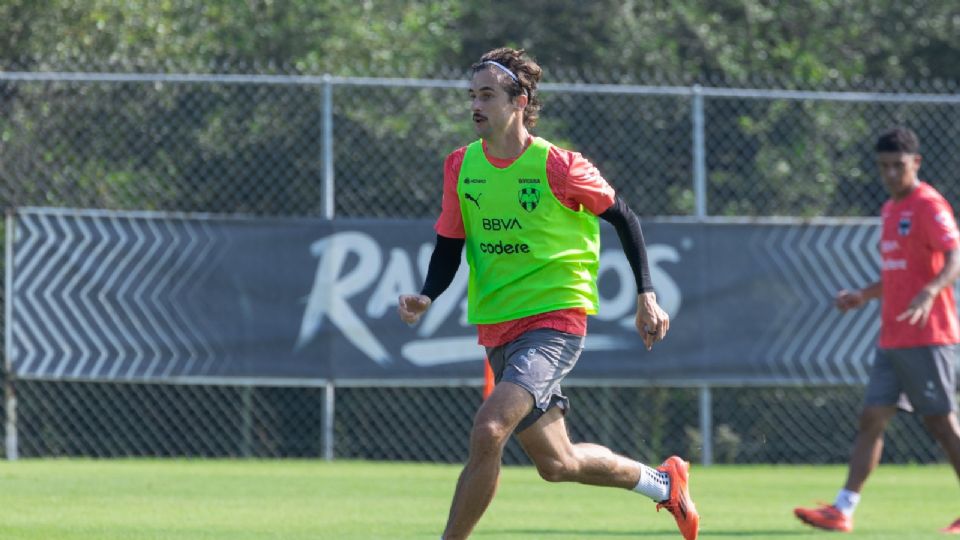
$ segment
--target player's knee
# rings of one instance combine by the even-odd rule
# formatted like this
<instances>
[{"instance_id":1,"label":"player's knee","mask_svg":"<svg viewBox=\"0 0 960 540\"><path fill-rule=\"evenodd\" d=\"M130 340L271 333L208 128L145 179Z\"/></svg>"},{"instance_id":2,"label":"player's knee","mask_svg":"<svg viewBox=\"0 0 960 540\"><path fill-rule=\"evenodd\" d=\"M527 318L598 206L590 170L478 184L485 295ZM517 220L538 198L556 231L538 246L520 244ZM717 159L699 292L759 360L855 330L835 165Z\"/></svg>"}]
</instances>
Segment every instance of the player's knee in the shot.
<instances>
[{"instance_id":1,"label":"player's knee","mask_svg":"<svg viewBox=\"0 0 960 540\"><path fill-rule=\"evenodd\" d=\"M867 435L878 436L882 434L890 417L883 412L870 409L867 409L861 413L859 420L859 431Z\"/></svg>"},{"instance_id":2,"label":"player's knee","mask_svg":"<svg viewBox=\"0 0 960 540\"><path fill-rule=\"evenodd\" d=\"M543 458L539 459L535 462L538 473L543 479L549 482L563 482L575 480L576 470L575 464L570 461L558 458L552 457L550 458Z\"/></svg>"},{"instance_id":3,"label":"player's knee","mask_svg":"<svg viewBox=\"0 0 960 540\"><path fill-rule=\"evenodd\" d=\"M934 438L940 441L957 436L954 426L948 415L935 415L933 416L925 416L923 420L926 428Z\"/></svg>"},{"instance_id":4,"label":"player's knee","mask_svg":"<svg viewBox=\"0 0 960 540\"><path fill-rule=\"evenodd\" d=\"M500 448L505 442L510 435L510 430L500 423L495 421L483 421L475 423L471 435L471 445L478 450L492 450Z\"/></svg>"}]
</instances>

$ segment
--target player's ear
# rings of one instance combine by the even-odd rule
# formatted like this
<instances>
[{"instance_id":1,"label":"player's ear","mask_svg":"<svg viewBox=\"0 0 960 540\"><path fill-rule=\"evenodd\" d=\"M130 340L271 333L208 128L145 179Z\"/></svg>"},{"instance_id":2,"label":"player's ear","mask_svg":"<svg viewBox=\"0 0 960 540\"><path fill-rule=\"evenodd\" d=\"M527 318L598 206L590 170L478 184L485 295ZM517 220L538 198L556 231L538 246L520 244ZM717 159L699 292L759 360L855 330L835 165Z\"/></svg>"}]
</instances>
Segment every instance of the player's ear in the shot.
<instances>
[{"instance_id":1,"label":"player's ear","mask_svg":"<svg viewBox=\"0 0 960 540\"><path fill-rule=\"evenodd\" d=\"M515 105L518 110L524 110L529 102L529 98L525 92L515 98Z\"/></svg>"}]
</instances>

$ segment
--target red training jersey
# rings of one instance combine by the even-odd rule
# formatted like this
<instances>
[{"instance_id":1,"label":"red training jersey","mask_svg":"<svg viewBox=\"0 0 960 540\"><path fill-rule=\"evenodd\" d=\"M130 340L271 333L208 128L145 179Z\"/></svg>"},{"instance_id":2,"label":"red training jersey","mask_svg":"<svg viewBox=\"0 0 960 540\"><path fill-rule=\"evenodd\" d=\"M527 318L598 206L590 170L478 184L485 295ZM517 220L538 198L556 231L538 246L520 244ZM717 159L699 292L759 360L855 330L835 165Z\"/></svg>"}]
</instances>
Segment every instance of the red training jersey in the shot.
<instances>
[{"instance_id":1,"label":"red training jersey","mask_svg":"<svg viewBox=\"0 0 960 540\"><path fill-rule=\"evenodd\" d=\"M882 232L880 241L882 294L880 348L904 348L959 343L960 332L952 284L942 289L935 299L927 324L923 326L919 323L912 325L906 320L897 322L896 317L905 311L917 293L942 270L946 252L960 247L960 237L951 207L939 192L927 183L921 182L908 196L898 201L890 199L882 207Z\"/></svg>"},{"instance_id":2,"label":"red training jersey","mask_svg":"<svg viewBox=\"0 0 960 540\"><path fill-rule=\"evenodd\" d=\"M592 163L578 153L551 146L547 157L546 170L549 187L558 200L567 207L578 211L582 207L597 216L611 207L615 199L615 192ZM477 325L479 344L488 347L499 346L515 339L527 331L540 328L549 328L583 337L586 333L586 314L584 310L576 308L543 313L501 323ZM466 238L457 189L457 182L467 147L461 147L447 156L444 165L442 211L434 227L438 235L450 238ZM505 168L511 165L515 159L499 159L490 155L484 142L483 148L486 159L495 167Z\"/></svg>"}]
</instances>

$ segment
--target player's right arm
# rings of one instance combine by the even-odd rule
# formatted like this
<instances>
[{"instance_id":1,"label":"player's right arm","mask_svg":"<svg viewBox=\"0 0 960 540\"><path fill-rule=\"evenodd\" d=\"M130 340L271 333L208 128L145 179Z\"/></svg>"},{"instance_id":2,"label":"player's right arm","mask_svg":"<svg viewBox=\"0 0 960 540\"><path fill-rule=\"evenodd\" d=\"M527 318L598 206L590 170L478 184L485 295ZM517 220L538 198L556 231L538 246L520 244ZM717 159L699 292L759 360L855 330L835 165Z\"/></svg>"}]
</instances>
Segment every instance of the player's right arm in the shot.
<instances>
[{"instance_id":1,"label":"player's right arm","mask_svg":"<svg viewBox=\"0 0 960 540\"><path fill-rule=\"evenodd\" d=\"M419 294L413 295L400 295L398 302L398 310L401 320L408 324L415 324L439 295L449 287L455 277L461 261L461 254L466 240L459 238L449 238L437 234L436 244L429 263L424 285Z\"/></svg>"},{"instance_id":2,"label":"player's right arm","mask_svg":"<svg viewBox=\"0 0 960 540\"><path fill-rule=\"evenodd\" d=\"M882 294L882 282L878 281L861 289L852 291L848 290L840 290L835 297L835 306L842 312L861 308L864 304L870 300L880 298Z\"/></svg>"},{"instance_id":3,"label":"player's right arm","mask_svg":"<svg viewBox=\"0 0 960 540\"><path fill-rule=\"evenodd\" d=\"M435 246L429 263L424 285L419 294L410 294L400 295L398 301L398 312L401 320L408 324L415 324L427 310L435 299L452 283L461 262L461 255L465 242L465 234L457 190L457 182L465 151L465 146L448 155L444 163L444 172L442 206L441 213L434 227L437 233Z\"/></svg>"}]
</instances>

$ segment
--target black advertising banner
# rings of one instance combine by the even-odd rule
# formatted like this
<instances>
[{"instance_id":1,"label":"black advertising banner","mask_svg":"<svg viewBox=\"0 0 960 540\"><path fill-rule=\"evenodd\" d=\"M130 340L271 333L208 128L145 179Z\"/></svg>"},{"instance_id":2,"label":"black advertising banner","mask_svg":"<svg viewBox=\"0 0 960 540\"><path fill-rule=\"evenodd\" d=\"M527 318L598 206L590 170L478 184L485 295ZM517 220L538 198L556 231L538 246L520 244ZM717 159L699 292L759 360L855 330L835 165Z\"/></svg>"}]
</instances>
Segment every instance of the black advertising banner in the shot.
<instances>
[{"instance_id":1,"label":"black advertising banner","mask_svg":"<svg viewBox=\"0 0 960 540\"><path fill-rule=\"evenodd\" d=\"M415 327L404 325L396 315L396 296L420 289L435 237L430 220L343 220L230 218L141 213L24 209L14 216L8 249L7 357L16 376L24 378L104 380L339 380L432 380L480 378L484 351L476 342L476 330L465 322L467 268L464 262L452 284ZM577 379L650 380L677 383L761 383L765 382L846 383L863 381L879 328L877 303L845 316L831 307L838 288L862 286L878 277L876 221L683 222L650 220L643 223L652 275L661 304L673 318L668 338L648 353L634 328L637 289L614 230L603 224L600 280L601 311L589 321L586 351L573 374Z\"/></svg>"}]
</instances>

